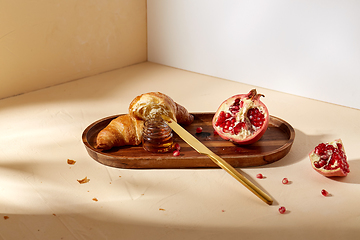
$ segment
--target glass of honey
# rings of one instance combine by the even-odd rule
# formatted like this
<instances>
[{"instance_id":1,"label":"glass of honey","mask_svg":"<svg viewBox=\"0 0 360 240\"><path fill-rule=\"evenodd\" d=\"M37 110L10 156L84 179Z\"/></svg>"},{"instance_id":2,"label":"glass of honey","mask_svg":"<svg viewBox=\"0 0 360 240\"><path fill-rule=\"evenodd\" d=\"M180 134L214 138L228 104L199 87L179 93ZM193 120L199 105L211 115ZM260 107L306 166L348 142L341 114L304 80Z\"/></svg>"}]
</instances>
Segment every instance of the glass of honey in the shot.
<instances>
[{"instance_id":1,"label":"glass of honey","mask_svg":"<svg viewBox=\"0 0 360 240\"><path fill-rule=\"evenodd\" d=\"M145 150L150 152L157 153L161 153L170 152L173 147L173 135L171 129L162 118L156 117L145 121L143 130L142 141L142 145Z\"/></svg>"}]
</instances>

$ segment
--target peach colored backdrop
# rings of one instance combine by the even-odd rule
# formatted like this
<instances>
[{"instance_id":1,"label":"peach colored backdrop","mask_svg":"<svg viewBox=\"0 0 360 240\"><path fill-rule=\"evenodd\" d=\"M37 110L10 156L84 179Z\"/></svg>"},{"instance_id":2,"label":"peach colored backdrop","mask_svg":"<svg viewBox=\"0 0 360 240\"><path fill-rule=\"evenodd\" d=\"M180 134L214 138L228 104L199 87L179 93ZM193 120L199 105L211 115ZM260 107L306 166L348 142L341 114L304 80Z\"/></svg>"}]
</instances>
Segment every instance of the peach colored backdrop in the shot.
<instances>
[{"instance_id":1,"label":"peach colored backdrop","mask_svg":"<svg viewBox=\"0 0 360 240\"><path fill-rule=\"evenodd\" d=\"M23 1L1 0L0 17L0 99L81 78L142 62L147 60L146 0L119 0L115 1L105 0L75 1L71 0L53 1Z\"/></svg>"}]
</instances>

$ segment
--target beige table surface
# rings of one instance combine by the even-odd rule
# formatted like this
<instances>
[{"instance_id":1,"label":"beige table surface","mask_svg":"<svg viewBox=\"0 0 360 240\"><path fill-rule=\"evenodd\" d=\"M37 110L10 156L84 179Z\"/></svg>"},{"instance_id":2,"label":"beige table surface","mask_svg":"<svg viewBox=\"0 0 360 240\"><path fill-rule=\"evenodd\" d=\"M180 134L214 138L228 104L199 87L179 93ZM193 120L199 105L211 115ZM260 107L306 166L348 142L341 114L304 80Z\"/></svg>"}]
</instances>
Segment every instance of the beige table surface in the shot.
<instances>
[{"instance_id":1,"label":"beige table surface","mask_svg":"<svg viewBox=\"0 0 360 240\"><path fill-rule=\"evenodd\" d=\"M273 197L274 205L268 206L221 169L138 170L120 169L105 166L90 158L82 142L81 135L85 128L96 120L112 115L126 113L130 101L136 96L146 92L157 91L165 93L192 112L214 112L223 100L235 94L248 92L252 86L146 62L114 71L6 99L0 101L0 239L200 239L357 239L360 232L360 185L359 128L360 111L257 87L258 91L266 95L263 100L268 107L271 115L279 117L290 123L296 131L295 141L289 154L279 161L265 166L240 169L252 180ZM321 141L331 141L337 138L342 138L346 149L351 172L347 177L336 179L323 177L312 169L307 154ZM321 189L327 189L332 195L324 198L320 193ZM279 214L278 209L282 205L288 209L286 214ZM79 184L77 180L87 177L91 180L85 184ZM291 183L285 186L280 182L286 176ZM260 172L267 178L259 180L254 176ZM67 159L76 160L76 165L67 165Z\"/></svg>"}]
</instances>

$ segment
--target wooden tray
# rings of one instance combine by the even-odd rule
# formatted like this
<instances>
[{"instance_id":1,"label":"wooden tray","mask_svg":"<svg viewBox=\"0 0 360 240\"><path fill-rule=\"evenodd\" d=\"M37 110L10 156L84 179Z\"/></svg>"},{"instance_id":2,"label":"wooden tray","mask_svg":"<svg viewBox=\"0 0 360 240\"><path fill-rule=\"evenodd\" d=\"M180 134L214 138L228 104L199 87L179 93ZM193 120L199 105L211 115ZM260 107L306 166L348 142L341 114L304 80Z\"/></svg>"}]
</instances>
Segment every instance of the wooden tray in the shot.
<instances>
[{"instance_id":1,"label":"wooden tray","mask_svg":"<svg viewBox=\"0 0 360 240\"><path fill-rule=\"evenodd\" d=\"M194 117L194 121L191 125L183 127L187 130L207 146L211 150L216 154L220 156L234 167L249 167L265 165L280 160L289 152L294 140L295 134L293 127L282 119L272 116L271 115L268 129L260 140L252 145L242 146L235 145L231 142L223 140L219 135L215 134L211 123L214 113L193 113ZM97 121L86 128L83 133L82 138L89 155L95 160L107 166L130 169L155 169L196 168L213 168L218 166L211 161L208 157L197 152L188 145L174 132L174 142L178 142L181 145L180 156L175 157L170 153L151 153L143 149L141 145L137 146L128 146L115 148L102 152L94 148L97 134L101 130L108 125L110 121L120 115L103 118ZM202 126L203 132L199 134L196 133L196 128Z\"/></svg>"}]
</instances>

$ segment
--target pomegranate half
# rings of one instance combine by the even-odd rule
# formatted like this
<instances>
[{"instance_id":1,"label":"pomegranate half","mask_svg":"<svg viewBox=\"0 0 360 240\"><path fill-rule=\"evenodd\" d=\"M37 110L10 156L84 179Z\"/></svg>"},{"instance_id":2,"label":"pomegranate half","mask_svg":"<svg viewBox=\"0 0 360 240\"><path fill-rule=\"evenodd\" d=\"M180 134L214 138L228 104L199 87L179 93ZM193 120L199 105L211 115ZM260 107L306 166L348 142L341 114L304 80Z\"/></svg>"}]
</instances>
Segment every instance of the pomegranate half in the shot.
<instances>
[{"instance_id":1,"label":"pomegranate half","mask_svg":"<svg viewBox=\"0 0 360 240\"><path fill-rule=\"evenodd\" d=\"M338 139L332 142L328 143L321 143L316 146L314 150L310 152L309 156L312 166L316 171L325 176L329 177L338 176L342 177L346 176L350 171L349 166L342 141Z\"/></svg>"},{"instance_id":2,"label":"pomegranate half","mask_svg":"<svg viewBox=\"0 0 360 240\"><path fill-rule=\"evenodd\" d=\"M269 122L269 118L270 118L267 107L260 100L260 98L265 96L257 93L256 89L252 89L249 93L236 95L229 98L222 103L216 112L213 118L212 123L214 129L223 139L232 141L236 144L243 145L255 143L257 141L261 138L267 129Z\"/></svg>"}]
</instances>

